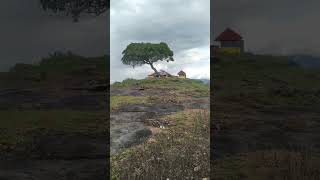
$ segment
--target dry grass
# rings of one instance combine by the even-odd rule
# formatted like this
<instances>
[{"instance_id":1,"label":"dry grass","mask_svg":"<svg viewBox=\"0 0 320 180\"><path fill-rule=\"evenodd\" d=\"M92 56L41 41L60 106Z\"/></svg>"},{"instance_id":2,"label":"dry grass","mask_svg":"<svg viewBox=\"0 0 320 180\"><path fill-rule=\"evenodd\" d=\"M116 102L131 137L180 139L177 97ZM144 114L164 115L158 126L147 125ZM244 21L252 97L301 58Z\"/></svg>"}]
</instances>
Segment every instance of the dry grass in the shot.
<instances>
[{"instance_id":1,"label":"dry grass","mask_svg":"<svg viewBox=\"0 0 320 180\"><path fill-rule=\"evenodd\" d=\"M320 159L310 152L304 149L300 149L298 150L266 150L248 153L242 156L240 156L218 160L214 163L212 175L213 179L218 180L230 179L235 180L245 179L250 180L254 180L258 179L263 180L316 180L320 179L320 172L319 168L320 163Z\"/></svg>"},{"instance_id":2,"label":"dry grass","mask_svg":"<svg viewBox=\"0 0 320 180\"><path fill-rule=\"evenodd\" d=\"M148 101L154 103L166 103L181 104L182 102L185 98L178 96L175 94L174 95L160 96L150 96L148 97Z\"/></svg>"},{"instance_id":3,"label":"dry grass","mask_svg":"<svg viewBox=\"0 0 320 180\"><path fill-rule=\"evenodd\" d=\"M112 179L134 179L145 180L155 179L200 179L209 177L209 150L209 134L209 112L204 110L197 110L195 111L180 112L174 115L167 117L170 121L175 121L176 126L168 128L160 133L154 135L153 140L145 143L139 146L126 151L112 157Z\"/></svg>"}]
</instances>

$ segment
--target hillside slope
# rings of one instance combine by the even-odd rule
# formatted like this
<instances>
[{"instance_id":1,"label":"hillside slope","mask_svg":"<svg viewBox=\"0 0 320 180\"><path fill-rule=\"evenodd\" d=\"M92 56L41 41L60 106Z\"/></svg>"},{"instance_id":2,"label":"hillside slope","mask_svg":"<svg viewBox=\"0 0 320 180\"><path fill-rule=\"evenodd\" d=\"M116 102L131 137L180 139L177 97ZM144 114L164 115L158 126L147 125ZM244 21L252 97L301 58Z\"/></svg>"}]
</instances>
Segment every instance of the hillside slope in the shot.
<instances>
[{"instance_id":1,"label":"hillside slope","mask_svg":"<svg viewBox=\"0 0 320 180\"><path fill-rule=\"evenodd\" d=\"M200 81L187 79L169 78L168 79L140 80L129 79L111 86L111 117L110 121L111 127L112 172L112 179L128 179L129 177L135 179L175 179L194 178L199 179L209 177L209 86Z\"/></svg>"},{"instance_id":2,"label":"hillside slope","mask_svg":"<svg viewBox=\"0 0 320 180\"><path fill-rule=\"evenodd\" d=\"M50 180L59 179L93 179L102 180L106 179L107 174L106 170L107 160L105 153L108 147L106 140L108 134L106 110L106 92L107 88L106 57L88 58L75 55L70 54L56 54L44 59L37 64L17 64L8 72L0 73L0 173L0 179L46 179Z\"/></svg>"},{"instance_id":3,"label":"hillside slope","mask_svg":"<svg viewBox=\"0 0 320 180\"><path fill-rule=\"evenodd\" d=\"M305 69L291 63L288 57L267 56L247 54L240 57L220 54L216 58L211 67L214 76L213 103L214 120L211 124L211 133L214 162L213 163L212 178L217 179L261 179L271 177L282 179L312 179L320 176L317 170L318 159L320 150L319 145L320 133L320 73L316 70Z\"/></svg>"}]
</instances>

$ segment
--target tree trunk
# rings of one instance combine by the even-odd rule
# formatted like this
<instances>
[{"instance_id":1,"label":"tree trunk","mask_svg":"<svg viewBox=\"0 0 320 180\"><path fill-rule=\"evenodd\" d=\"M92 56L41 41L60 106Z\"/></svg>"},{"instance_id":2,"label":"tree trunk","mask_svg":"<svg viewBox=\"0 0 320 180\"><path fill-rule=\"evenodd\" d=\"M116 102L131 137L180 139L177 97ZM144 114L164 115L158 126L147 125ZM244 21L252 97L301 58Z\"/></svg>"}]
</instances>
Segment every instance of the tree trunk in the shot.
<instances>
[{"instance_id":1,"label":"tree trunk","mask_svg":"<svg viewBox=\"0 0 320 180\"><path fill-rule=\"evenodd\" d=\"M159 73L153 65L154 64L150 63L151 68L152 68L159 77L160 74Z\"/></svg>"}]
</instances>

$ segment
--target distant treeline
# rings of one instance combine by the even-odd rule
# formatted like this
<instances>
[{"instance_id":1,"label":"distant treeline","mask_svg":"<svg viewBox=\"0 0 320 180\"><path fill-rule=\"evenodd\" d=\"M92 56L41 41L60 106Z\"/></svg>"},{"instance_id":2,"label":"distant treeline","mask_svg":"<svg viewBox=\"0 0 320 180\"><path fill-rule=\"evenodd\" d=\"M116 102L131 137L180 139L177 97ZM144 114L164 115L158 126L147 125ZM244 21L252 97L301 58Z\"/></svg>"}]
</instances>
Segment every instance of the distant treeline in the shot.
<instances>
[{"instance_id":1,"label":"distant treeline","mask_svg":"<svg viewBox=\"0 0 320 180\"><path fill-rule=\"evenodd\" d=\"M6 72L8 78L13 79L19 79L37 81L43 81L49 79L63 77L81 76L102 75L102 76L106 75L107 69L107 61L109 60L109 56L105 55L97 57L86 57L79 55L73 53L69 51L67 52L61 52L57 51L57 52L50 53L47 57L42 58L40 62L34 64L18 63L11 68L7 74Z\"/></svg>"}]
</instances>

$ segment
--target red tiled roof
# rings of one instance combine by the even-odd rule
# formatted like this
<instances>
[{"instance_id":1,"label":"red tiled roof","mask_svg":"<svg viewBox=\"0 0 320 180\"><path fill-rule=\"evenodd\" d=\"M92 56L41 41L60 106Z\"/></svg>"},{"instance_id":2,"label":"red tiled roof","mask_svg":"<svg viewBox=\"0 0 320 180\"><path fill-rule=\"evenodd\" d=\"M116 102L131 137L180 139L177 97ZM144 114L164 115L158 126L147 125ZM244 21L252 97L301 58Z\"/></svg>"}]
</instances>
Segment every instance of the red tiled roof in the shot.
<instances>
[{"instance_id":1,"label":"red tiled roof","mask_svg":"<svg viewBox=\"0 0 320 180\"><path fill-rule=\"evenodd\" d=\"M215 40L216 41L237 41L242 40L242 37L237 33L231 29L229 28L228 28L220 34Z\"/></svg>"}]
</instances>

